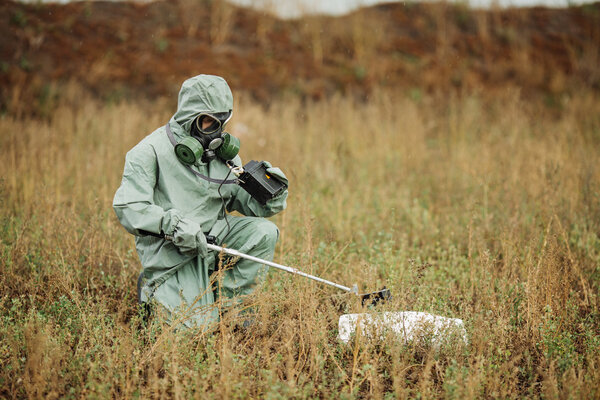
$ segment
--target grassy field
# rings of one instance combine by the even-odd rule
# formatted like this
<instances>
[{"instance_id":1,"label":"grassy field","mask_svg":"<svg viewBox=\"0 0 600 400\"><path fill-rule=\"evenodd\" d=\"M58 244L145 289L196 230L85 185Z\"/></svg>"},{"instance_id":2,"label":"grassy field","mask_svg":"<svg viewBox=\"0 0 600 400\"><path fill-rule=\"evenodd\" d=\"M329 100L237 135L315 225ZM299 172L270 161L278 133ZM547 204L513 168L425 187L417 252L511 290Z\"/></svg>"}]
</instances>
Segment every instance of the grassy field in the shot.
<instances>
[{"instance_id":1,"label":"grassy field","mask_svg":"<svg viewBox=\"0 0 600 400\"><path fill-rule=\"evenodd\" d=\"M470 344L437 352L421 343L403 344L392 340L372 341L359 337L348 345L336 341L338 315L361 310L353 298L312 282L273 270L254 300L258 324L250 331L236 330L236 313L227 313L213 334L175 333L155 320L144 330L135 300L135 281L140 267L131 236L120 226L111 208L112 197L120 181L125 152L148 133L167 121L174 110L169 104L102 104L73 93L71 103L59 104L46 121L0 118L0 398L453 398L600 398L600 317L598 299L600 272L600 98L585 93L550 106L522 100L517 92L505 91L488 100L478 95L438 100L423 95L412 99L379 92L364 104L336 97L319 103L303 104L293 99L275 103L266 111L239 95L230 131L241 138L243 160L266 159L283 169L291 180L288 210L274 218L282 233L274 260L349 285L357 281L364 291L389 286L395 298L381 309L425 311L465 320Z\"/></svg>"}]
</instances>

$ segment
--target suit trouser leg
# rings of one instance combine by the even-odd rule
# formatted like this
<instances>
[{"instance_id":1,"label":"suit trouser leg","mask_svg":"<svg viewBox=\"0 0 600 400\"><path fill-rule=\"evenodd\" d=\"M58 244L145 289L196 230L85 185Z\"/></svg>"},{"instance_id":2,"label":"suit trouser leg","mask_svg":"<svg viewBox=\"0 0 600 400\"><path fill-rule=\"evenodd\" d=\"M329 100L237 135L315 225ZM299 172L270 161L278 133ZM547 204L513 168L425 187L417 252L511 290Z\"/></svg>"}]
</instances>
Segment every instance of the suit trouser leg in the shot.
<instances>
[{"instance_id":1,"label":"suit trouser leg","mask_svg":"<svg viewBox=\"0 0 600 400\"><path fill-rule=\"evenodd\" d=\"M218 243L222 245L259 258L272 261L276 243L279 235L279 231L275 224L263 218L255 217L243 217L229 216L229 229L225 229L218 238ZM268 267L259 263L244 259L240 259L231 266L231 257L227 256L220 261L216 259L222 270L216 295L229 305L239 304L243 300L239 297L251 294L257 285L264 281Z\"/></svg>"}]
</instances>

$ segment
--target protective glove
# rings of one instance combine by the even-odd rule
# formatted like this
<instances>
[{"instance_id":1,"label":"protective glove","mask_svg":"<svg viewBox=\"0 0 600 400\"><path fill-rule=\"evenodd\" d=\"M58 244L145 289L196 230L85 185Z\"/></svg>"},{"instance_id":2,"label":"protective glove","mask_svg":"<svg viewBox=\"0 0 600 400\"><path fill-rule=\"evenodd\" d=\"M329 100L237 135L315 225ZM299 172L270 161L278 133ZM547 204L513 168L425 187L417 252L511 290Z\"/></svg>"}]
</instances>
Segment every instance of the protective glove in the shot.
<instances>
[{"instance_id":1,"label":"protective glove","mask_svg":"<svg viewBox=\"0 0 600 400\"><path fill-rule=\"evenodd\" d=\"M165 236L169 239L177 246L182 253L189 254L194 254L198 253L201 257L206 257L208 253L206 238L199 224L189 219L183 218L176 225L172 234Z\"/></svg>"},{"instance_id":2,"label":"protective glove","mask_svg":"<svg viewBox=\"0 0 600 400\"><path fill-rule=\"evenodd\" d=\"M286 201L288 194L287 188L281 192L266 203L267 208L271 210L271 212L278 213L286 208ZM267 161L263 161L263 162L267 168L265 171L280 180L288 186L289 181L283 172L278 168L273 166Z\"/></svg>"},{"instance_id":3,"label":"protective glove","mask_svg":"<svg viewBox=\"0 0 600 400\"><path fill-rule=\"evenodd\" d=\"M263 161L263 162L267 168L266 171L270 174L276 177L280 180L287 185L289 183L287 178L280 168L274 167L267 161Z\"/></svg>"}]
</instances>

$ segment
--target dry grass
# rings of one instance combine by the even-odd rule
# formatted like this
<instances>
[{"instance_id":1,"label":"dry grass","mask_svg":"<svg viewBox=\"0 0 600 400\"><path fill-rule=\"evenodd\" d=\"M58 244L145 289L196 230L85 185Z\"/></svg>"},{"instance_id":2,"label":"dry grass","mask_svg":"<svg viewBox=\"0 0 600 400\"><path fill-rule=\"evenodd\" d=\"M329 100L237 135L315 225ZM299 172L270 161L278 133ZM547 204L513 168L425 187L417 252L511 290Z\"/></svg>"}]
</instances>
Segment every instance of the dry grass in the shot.
<instances>
[{"instance_id":1,"label":"dry grass","mask_svg":"<svg viewBox=\"0 0 600 400\"><path fill-rule=\"evenodd\" d=\"M277 102L268 112L241 97L231 131L241 138L244 159L268 159L285 170L291 181L289 209L274 219L283 231L275 259L347 284L358 282L366 290L389 285L395 300L382 309L428 311L465 320L470 338L469 346L436 353L419 344L403 345L390 340L376 344L359 337L348 346L336 342L337 316L359 308L351 298L324 287L274 271L255 299L258 323L251 332L235 330L236 313L226 313L215 334L175 333L154 321L144 330L135 303L135 281L139 266L132 239L120 226L111 209L112 196L119 183L125 152L139 139L168 119L173 108L163 104L101 104L72 93L78 102L59 104L47 122L0 119L1 232L0 241L0 397L63 398L95 397L150 398L523 398L596 398L600 396L600 317L598 305L600 246L600 170L600 100L589 94L571 98L552 113L542 106L522 101L516 92L508 92L488 101L476 96L435 101L426 97L418 101L381 93L362 104L337 97L322 103Z\"/></svg>"}]
</instances>

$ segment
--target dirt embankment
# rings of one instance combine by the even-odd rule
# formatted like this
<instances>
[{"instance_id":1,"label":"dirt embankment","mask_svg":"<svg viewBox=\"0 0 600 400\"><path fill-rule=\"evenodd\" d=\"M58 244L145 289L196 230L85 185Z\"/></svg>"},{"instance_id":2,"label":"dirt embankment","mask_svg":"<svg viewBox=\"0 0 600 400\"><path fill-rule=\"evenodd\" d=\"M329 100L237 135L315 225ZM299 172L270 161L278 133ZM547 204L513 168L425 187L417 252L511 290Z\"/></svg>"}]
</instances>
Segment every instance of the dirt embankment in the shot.
<instances>
[{"instance_id":1,"label":"dirt embankment","mask_svg":"<svg viewBox=\"0 0 600 400\"><path fill-rule=\"evenodd\" d=\"M5 112L34 110L56 94L55 84L74 81L93 94L105 98L174 96L183 79L201 72L223 75L235 90L245 90L264 103L282 94L296 94L316 100L335 93L365 96L378 87L395 88L417 95L424 92L481 91L509 86L519 87L525 95L574 93L585 88L600 91L600 3L564 9L537 8L481 11L459 5L394 3L375 6L341 17L312 17L299 20L281 20L266 14L234 6L218 0L207 1L181 0L140 4L125 2L82 2L66 4L24 4L0 0L0 107Z\"/></svg>"}]
</instances>

